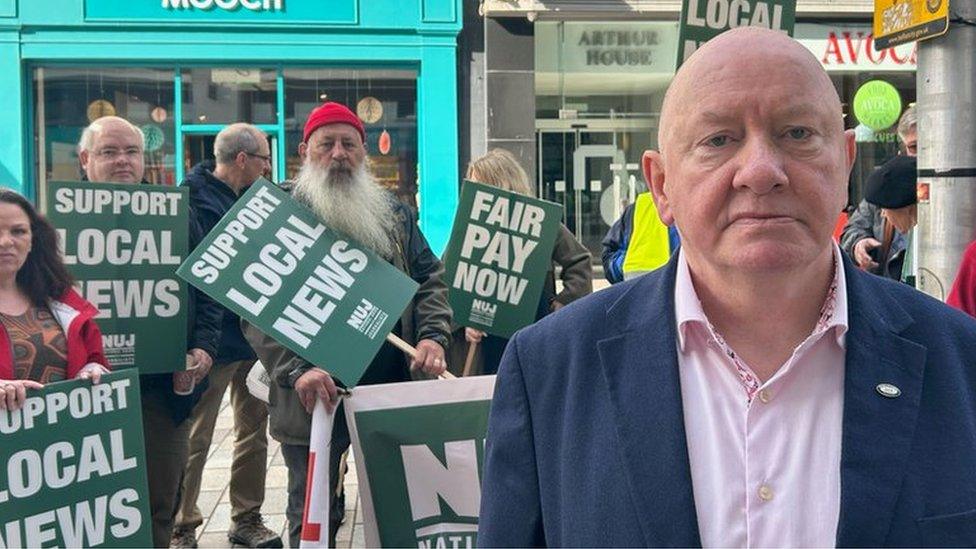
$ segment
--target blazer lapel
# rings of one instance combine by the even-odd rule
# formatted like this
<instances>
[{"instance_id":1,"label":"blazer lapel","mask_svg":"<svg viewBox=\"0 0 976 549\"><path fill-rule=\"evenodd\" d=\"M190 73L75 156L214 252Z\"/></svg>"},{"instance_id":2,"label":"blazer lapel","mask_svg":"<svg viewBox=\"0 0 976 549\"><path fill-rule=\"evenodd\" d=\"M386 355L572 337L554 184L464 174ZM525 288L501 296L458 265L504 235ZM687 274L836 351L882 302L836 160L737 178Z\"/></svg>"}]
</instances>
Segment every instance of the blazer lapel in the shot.
<instances>
[{"instance_id":1,"label":"blazer lapel","mask_svg":"<svg viewBox=\"0 0 976 549\"><path fill-rule=\"evenodd\" d=\"M608 323L625 328L622 334L599 342L598 350L613 409L620 452L630 480L630 492L647 546L700 546L683 417L676 349L674 299L675 253L668 267L642 277L608 310Z\"/></svg>"},{"instance_id":2,"label":"blazer lapel","mask_svg":"<svg viewBox=\"0 0 976 549\"><path fill-rule=\"evenodd\" d=\"M926 352L924 347L899 335L913 320L883 287L866 279L867 275L856 271L845 257L849 309L849 329L846 340L845 382L841 463L841 500L837 539L837 546L881 546L885 544L912 442L921 395ZM900 395L882 395L878 387L885 382L898 388Z\"/></svg>"}]
</instances>

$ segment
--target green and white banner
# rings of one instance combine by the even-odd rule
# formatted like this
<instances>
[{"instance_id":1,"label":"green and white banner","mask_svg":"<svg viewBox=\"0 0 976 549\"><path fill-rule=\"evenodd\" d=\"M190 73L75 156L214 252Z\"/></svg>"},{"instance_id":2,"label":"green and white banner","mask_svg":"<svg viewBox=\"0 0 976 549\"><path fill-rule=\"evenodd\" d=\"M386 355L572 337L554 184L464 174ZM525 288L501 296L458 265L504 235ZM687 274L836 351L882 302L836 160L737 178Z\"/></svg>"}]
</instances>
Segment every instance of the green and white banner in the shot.
<instances>
[{"instance_id":1,"label":"green and white banner","mask_svg":"<svg viewBox=\"0 0 976 549\"><path fill-rule=\"evenodd\" d=\"M463 378L361 386L344 399L345 412L354 451L364 518L366 547L476 548L485 439L495 376L476 376ZM313 417L311 455L321 457L314 471L324 470L326 477L312 478L306 509L306 524L313 524L311 530L323 533L317 540L303 534L303 547L325 547L328 519L327 437L319 437L316 445L316 433L331 433L331 419L321 407Z\"/></svg>"},{"instance_id":2,"label":"green and white banner","mask_svg":"<svg viewBox=\"0 0 976 549\"><path fill-rule=\"evenodd\" d=\"M348 387L355 385L413 297L418 284L367 248L328 228L312 213L279 188L264 180L259 180L235 204L177 271L180 276L312 364L326 369Z\"/></svg>"},{"instance_id":3,"label":"green and white banner","mask_svg":"<svg viewBox=\"0 0 976 549\"><path fill-rule=\"evenodd\" d=\"M0 548L33 547L148 547L152 545L138 375L136 369L103 375L97 386L86 380L57 382L30 393L24 406L15 412L0 411L0 536Z\"/></svg>"},{"instance_id":4,"label":"green and white banner","mask_svg":"<svg viewBox=\"0 0 976 549\"><path fill-rule=\"evenodd\" d=\"M709 40L729 29L742 26L753 26L782 31L792 36L795 22L796 0L682 0L682 8L678 39L677 67L681 66L699 47Z\"/></svg>"},{"instance_id":5,"label":"green and white banner","mask_svg":"<svg viewBox=\"0 0 976 549\"><path fill-rule=\"evenodd\" d=\"M99 310L97 321L102 332L105 354L114 369L137 366L141 373L163 373L185 368L187 317L187 286L175 273L188 251L188 189L160 186L81 182L50 182L47 186L47 218L58 230L66 264L78 282L81 294Z\"/></svg>"},{"instance_id":6,"label":"green and white banner","mask_svg":"<svg viewBox=\"0 0 976 549\"><path fill-rule=\"evenodd\" d=\"M464 181L450 241L444 255L445 279L449 286L449 300L457 324L478 329L503 337L510 337L519 329L534 322L547 273L552 264L552 253L559 230L562 206L482 184Z\"/></svg>"}]
</instances>

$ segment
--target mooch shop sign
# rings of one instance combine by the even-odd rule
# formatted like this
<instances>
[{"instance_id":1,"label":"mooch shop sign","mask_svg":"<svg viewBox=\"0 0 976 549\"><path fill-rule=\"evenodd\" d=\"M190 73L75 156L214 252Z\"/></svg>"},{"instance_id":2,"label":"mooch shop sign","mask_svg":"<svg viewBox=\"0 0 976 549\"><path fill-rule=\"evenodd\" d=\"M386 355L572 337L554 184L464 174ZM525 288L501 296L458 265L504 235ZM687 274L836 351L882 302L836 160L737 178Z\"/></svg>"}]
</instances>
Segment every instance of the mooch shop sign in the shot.
<instances>
[{"instance_id":1,"label":"mooch shop sign","mask_svg":"<svg viewBox=\"0 0 976 549\"><path fill-rule=\"evenodd\" d=\"M132 0L126 3L115 0L85 0L85 18L90 21L141 21L190 23L194 22L209 23L253 23L257 24L292 23L327 24L353 24L358 21L357 0L329 0L328 9L322 9L322 0Z\"/></svg>"}]
</instances>

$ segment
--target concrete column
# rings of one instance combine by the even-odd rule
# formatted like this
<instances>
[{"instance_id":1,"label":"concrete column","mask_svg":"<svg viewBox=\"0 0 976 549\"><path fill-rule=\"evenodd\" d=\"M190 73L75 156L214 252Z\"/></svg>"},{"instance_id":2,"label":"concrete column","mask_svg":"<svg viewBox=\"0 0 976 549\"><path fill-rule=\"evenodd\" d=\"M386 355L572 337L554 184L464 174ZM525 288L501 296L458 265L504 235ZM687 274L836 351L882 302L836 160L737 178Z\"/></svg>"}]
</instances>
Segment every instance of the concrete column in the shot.
<instances>
[{"instance_id":1,"label":"concrete column","mask_svg":"<svg viewBox=\"0 0 976 549\"><path fill-rule=\"evenodd\" d=\"M976 75L976 26L951 23L949 30L944 36L919 42L917 82L919 184L929 184L930 201L919 203L918 248L918 289L943 301L950 290L964 249L976 236ZM951 13L971 21L976 19L976 5L972 2L952 2Z\"/></svg>"}]
</instances>

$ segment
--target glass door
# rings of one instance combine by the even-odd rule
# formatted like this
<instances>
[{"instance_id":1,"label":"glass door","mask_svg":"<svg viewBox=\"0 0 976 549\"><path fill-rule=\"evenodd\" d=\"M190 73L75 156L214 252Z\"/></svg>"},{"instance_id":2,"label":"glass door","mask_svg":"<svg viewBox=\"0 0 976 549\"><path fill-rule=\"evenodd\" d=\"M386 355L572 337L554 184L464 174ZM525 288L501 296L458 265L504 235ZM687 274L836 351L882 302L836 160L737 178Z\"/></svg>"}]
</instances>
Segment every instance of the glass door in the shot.
<instances>
[{"instance_id":1,"label":"glass door","mask_svg":"<svg viewBox=\"0 0 976 549\"><path fill-rule=\"evenodd\" d=\"M626 148L631 144L630 136L621 132L607 131L589 131L580 127L563 130L543 130L538 132L539 157L538 192L540 197L564 205L564 223L580 242L590 250L595 264L599 266L602 253L601 242L611 226L644 187L639 171L639 152L628 155ZM624 141L620 135L628 136Z\"/></svg>"}]
</instances>

